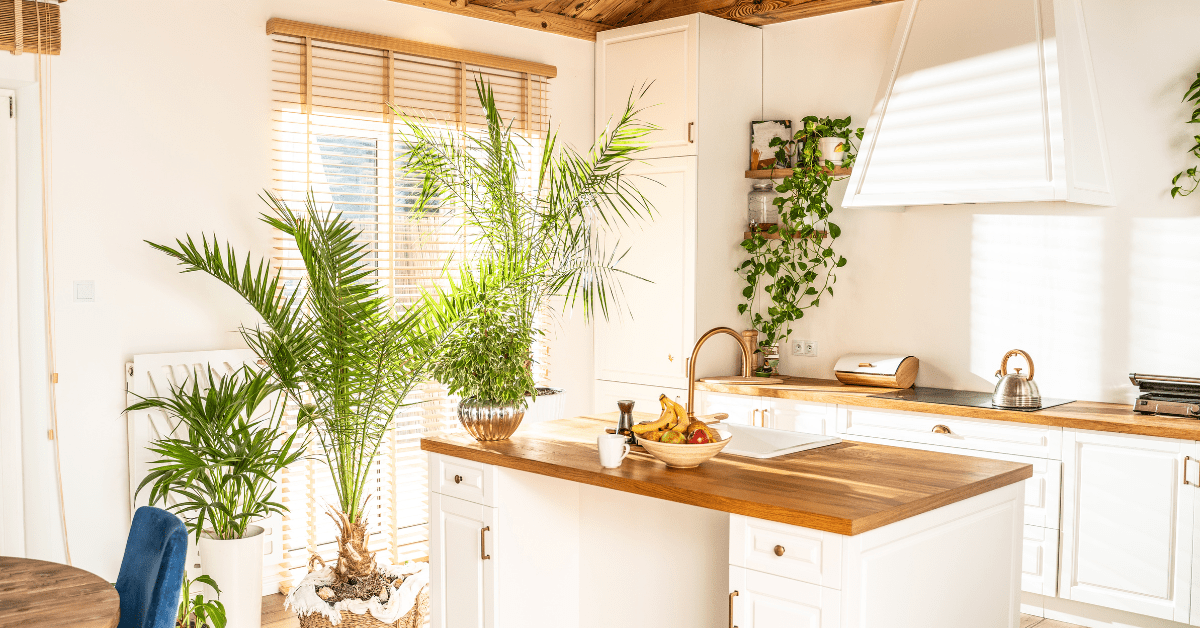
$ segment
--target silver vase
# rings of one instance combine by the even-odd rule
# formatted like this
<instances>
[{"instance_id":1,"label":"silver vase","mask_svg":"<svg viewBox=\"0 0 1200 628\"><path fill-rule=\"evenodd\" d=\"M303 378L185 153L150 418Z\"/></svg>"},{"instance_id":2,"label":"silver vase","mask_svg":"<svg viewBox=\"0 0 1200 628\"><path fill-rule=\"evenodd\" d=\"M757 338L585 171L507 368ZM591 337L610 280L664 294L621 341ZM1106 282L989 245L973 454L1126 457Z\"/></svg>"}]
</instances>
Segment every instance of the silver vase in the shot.
<instances>
[{"instance_id":1,"label":"silver vase","mask_svg":"<svg viewBox=\"0 0 1200 628\"><path fill-rule=\"evenodd\" d=\"M506 440L518 429L526 410L515 405L506 405L466 398L459 402L457 410L459 420L463 427L471 436L480 441L495 441Z\"/></svg>"}]
</instances>

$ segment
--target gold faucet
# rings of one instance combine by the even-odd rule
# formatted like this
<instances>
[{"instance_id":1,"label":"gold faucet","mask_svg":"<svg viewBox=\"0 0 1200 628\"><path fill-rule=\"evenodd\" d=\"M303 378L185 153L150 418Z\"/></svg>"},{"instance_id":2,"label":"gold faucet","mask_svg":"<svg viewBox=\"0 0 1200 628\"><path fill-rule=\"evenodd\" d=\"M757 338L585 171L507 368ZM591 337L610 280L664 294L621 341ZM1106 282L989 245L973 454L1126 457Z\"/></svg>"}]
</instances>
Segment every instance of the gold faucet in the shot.
<instances>
[{"instance_id":1,"label":"gold faucet","mask_svg":"<svg viewBox=\"0 0 1200 628\"><path fill-rule=\"evenodd\" d=\"M686 408L689 419L695 419L694 407L695 375L696 360L701 346L711 337L720 333L729 334L737 340L742 353L742 377L747 378L752 376L752 352L743 336L731 328L725 327L716 327L703 334L696 343L687 364L688 391Z\"/></svg>"}]
</instances>

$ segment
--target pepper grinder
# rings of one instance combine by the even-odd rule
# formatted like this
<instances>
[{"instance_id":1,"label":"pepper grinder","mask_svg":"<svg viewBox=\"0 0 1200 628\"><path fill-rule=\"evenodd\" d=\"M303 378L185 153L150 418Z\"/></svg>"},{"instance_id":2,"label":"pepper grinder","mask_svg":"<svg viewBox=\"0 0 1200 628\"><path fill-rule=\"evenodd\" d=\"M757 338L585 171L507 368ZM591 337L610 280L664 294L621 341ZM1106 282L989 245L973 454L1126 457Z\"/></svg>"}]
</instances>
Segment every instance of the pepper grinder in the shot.
<instances>
[{"instance_id":1,"label":"pepper grinder","mask_svg":"<svg viewBox=\"0 0 1200 628\"><path fill-rule=\"evenodd\" d=\"M626 436L627 440L630 444L636 443L632 432L633 420L633 413L634 401L630 400L619 400L617 404L620 411L620 415L616 432Z\"/></svg>"}]
</instances>

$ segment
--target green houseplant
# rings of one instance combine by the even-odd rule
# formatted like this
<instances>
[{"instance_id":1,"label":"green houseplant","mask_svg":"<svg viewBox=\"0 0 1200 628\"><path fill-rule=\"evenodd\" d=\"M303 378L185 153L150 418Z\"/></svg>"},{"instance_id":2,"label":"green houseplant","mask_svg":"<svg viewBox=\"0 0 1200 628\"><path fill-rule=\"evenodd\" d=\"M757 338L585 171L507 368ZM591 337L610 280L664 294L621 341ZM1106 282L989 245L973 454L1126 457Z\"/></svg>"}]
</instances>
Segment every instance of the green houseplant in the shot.
<instances>
[{"instance_id":1,"label":"green houseplant","mask_svg":"<svg viewBox=\"0 0 1200 628\"><path fill-rule=\"evenodd\" d=\"M271 374L243 367L221 377L209 366L206 378L198 372L164 396L145 398L129 407L127 411L160 410L179 423L170 435L153 441L148 448L159 456L137 490L150 489L150 503L163 503L167 509L183 516L188 527L196 536L205 584L216 581L239 584L228 590L221 616L222 624L226 613L236 624L257 620L261 613L263 528L251 523L286 510L280 502L273 501L278 473L303 455L303 446L296 447L297 433L288 434L283 425L284 408ZM201 380L207 379L211 385L202 389ZM168 497L179 499L171 504Z\"/></svg>"},{"instance_id":2,"label":"green houseplant","mask_svg":"<svg viewBox=\"0 0 1200 628\"><path fill-rule=\"evenodd\" d=\"M542 332L537 322L557 296L566 308L578 302L586 319L618 309L620 244L602 245L602 233L609 224L649 218L653 208L624 172L643 148L642 138L653 128L638 121L632 93L621 117L601 135L586 155L557 144L555 135L547 132L537 173L528 173L521 153L529 143L500 116L491 86L477 81L476 91L488 123L482 132L464 134L430 120L406 117L401 131L402 142L411 147L404 160L410 172L424 180L417 207L450 206L459 210L469 252L445 286L425 293L426 327L430 334L447 339L432 358L433 376L462 398L457 411L463 426L479 440L507 439L520 423L528 399L535 398L532 346Z\"/></svg>"},{"instance_id":3,"label":"green houseplant","mask_svg":"<svg viewBox=\"0 0 1200 628\"><path fill-rule=\"evenodd\" d=\"M793 322L803 317L805 310L819 306L823 295L833 296L837 270L846 265L847 259L834 251L834 243L841 234L841 228L830 220L833 208L828 199L831 185L842 178L825 162L819 146L820 138L839 138L846 153L840 167L851 168L857 155L853 139L862 139L863 128L852 129L850 117L837 119L808 116L802 120L801 128L788 140L773 138L771 145L776 147L778 159L786 163L795 158L793 170L775 189L780 194L773 201L778 210L779 224L752 231L740 244L749 256L736 270L746 282L742 292L744 301L737 306L739 314L747 315L753 328L759 331L759 349L765 353L775 352L780 342L791 334ZM760 293L766 297L761 305L757 302Z\"/></svg>"},{"instance_id":4,"label":"green houseplant","mask_svg":"<svg viewBox=\"0 0 1200 628\"><path fill-rule=\"evenodd\" d=\"M1171 194L1173 198L1177 196L1187 196L1194 192L1200 185L1200 177L1197 166L1192 166L1177 174L1172 180ZM1190 85L1183 98L1184 102L1190 101L1196 104L1188 123L1200 123L1200 72L1195 81ZM1194 135L1194 144L1188 151L1192 156L1200 158L1200 135ZM1179 182L1185 177L1190 180L1191 185L1185 189Z\"/></svg>"},{"instance_id":5,"label":"green houseplant","mask_svg":"<svg viewBox=\"0 0 1200 628\"><path fill-rule=\"evenodd\" d=\"M203 584L209 586L219 598L220 590L216 582L208 576L202 575L190 580L185 576L183 580L180 602L176 622L176 628L225 628L227 622L224 605L217 599L208 600L199 592L192 596L191 591L196 584Z\"/></svg>"},{"instance_id":6,"label":"green houseplant","mask_svg":"<svg viewBox=\"0 0 1200 628\"><path fill-rule=\"evenodd\" d=\"M419 310L398 311L372 280L368 246L360 241L361 232L347 218L319 208L310 194L303 211L294 210L268 191L265 199L271 209L261 219L294 241L305 270L302 279L288 284L263 259L256 264L206 236L198 242L189 236L172 245L150 244L179 261L185 272L206 272L237 292L255 309L263 322L240 327L241 334L280 390L282 404L298 407L297 424L315 433L317 450L330 469L338 499L330 514L339 528L337 564L318 573L328 578L335 595L344 599L381 594L393 579L375 560L367 545L365 492L372 462L395 415L415 385L423 379L432 340L422 336Z\"/></svg>"}]
</instances>

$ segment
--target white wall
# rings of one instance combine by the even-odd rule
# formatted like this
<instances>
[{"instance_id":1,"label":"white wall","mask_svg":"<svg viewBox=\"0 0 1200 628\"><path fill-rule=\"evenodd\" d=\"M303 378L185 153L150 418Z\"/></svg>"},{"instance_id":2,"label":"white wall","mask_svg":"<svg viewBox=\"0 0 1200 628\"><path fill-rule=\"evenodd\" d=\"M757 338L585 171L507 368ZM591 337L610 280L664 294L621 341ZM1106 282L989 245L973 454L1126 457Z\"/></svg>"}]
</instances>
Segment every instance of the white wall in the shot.
<instances>
[{"instance_id":1,"label":"white wall","mask_svg":"<svg viewBox=\"0 0 1200 628\"><path fill-rule=\"evenodd\" d=\"M143 243L214 231L240 249L269 255L269 231L256 218L263 207L255 195L270 184L269 83L267 19L276 16L556 64L560 75L553 83L555 120L565 141L586 148L592 133L593 44L588 42L436 12L380 0L216 0L203 2L114 0L102 3L70 3L63 7L64 54L53 61L56 319L60 381L58 388L67 518L75 564L112 580L117 574L128 528L126 427L121 412L125 405L123 363L135 354L240 347L237 324L254 320L251 310L213 280L197 275L180 276L175 265ZM578 412L590 407L590 375L567 367L573 358L590 366L590 332L572 323L553 354L564 357L553 382L570 389L570 406ZM95 303L72 303L71 282L82 278L96 281Z\"/></svg>"},{"instance_id":2,"label":"white wall","mask_svg":"<svg viewBox=\"0 0 1200 628\"><path fill-rule=\"evenodd\" d=\"M1169 194L1171 176L1185 167L1194 129L1185 123L1192 109L1179 101L1200 68L1200 43L1191 29L1200 19L1200 5L1188 0L1162 0L1150 11L1145 4L1115 0L1083 0L1119 205L1109 208L1047 203L913 207L902 213L837 208L832 219L844 229L837 250L850 261L841 272L835 295L797 324L792 339L818 340L818 358L783 357L784 373L830 378L837 356L860 351L908 353L922 359L918 385L990 390L1005 350L1022 347L1033 355L1042 396L1124 402L1133 390L1126 377L1131 372L1200 375L1200 245L1200 198L1171 200ZM861 127L872 106L901 6L896 3L764 27L764 118L797 120L806 115L852 116ZM844 181L831 194L836 207L846 189Z\"/></svg>"}]
</instances>

